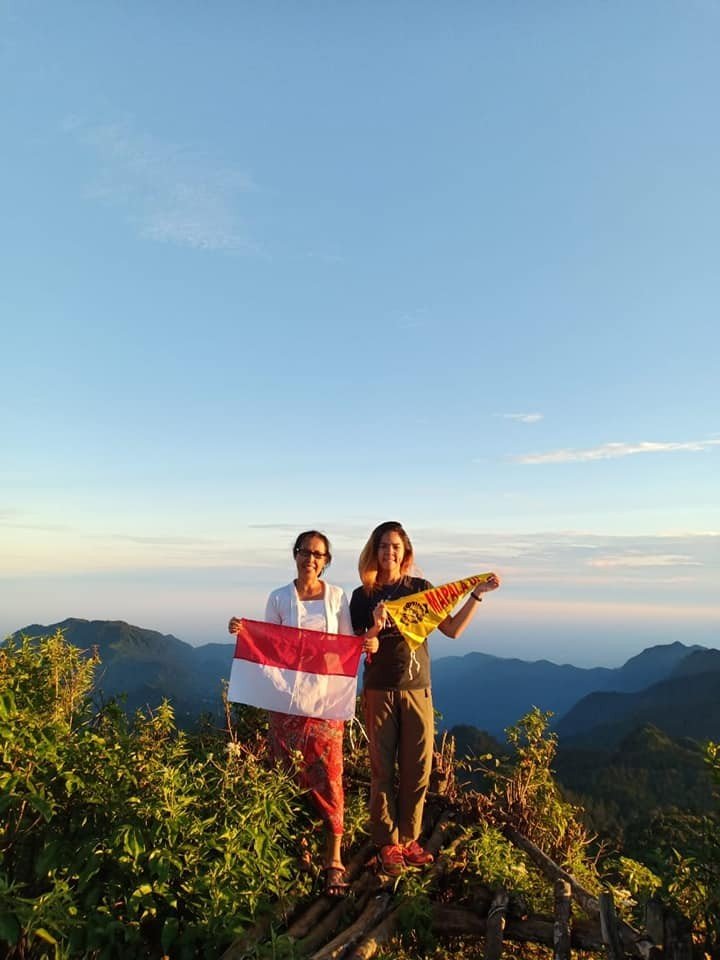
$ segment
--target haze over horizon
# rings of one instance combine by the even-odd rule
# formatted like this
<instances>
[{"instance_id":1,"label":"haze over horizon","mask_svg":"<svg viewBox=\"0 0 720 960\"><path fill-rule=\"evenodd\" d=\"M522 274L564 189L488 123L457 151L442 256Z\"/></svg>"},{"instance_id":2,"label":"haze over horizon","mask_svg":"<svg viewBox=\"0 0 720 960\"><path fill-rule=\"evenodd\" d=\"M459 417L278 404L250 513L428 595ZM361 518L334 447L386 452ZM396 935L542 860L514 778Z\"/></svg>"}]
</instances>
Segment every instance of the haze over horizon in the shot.
<instances>
[{"instance_id":1,"label":"haze over horizon","mask_svg":"<svg viewBox=\"0 0 720 960\"><path fill-rule=\"evenodd\" d=\"M0 489L0 634L69 617L125 620L196 644L224 639L229 614L260 617L268 590L292 578L291 543L302 528L325 529L336 551L328 579L353 589L358 554L372 527L390 517L407 525L422 573L437 583L493 569L504 579L461 641L432 638L434 657L476 649L502 656L615 667L655 642L717 645L720 632L720 348L718 251L720 128L714 120L720 79L720 7L715 3L494 4L423 6L240 4L69 4L1 0L0 77L13 96L4 103L2 290L4 399L0 412L4 460Z\"/></svg>"}]
</instances>

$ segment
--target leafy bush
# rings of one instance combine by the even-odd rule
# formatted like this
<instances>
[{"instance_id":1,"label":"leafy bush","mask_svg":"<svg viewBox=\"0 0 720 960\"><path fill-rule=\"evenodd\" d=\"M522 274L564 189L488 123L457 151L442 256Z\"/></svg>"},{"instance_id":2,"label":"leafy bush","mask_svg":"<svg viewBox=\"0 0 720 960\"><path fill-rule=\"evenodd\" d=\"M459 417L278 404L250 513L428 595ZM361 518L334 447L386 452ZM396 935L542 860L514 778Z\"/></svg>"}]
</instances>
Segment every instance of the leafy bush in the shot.
<instances>
[{"instance_id":1,"label":"leafy bush","mask_svg":"<svg viewBox=\"0 0 720 960\"><path fill-rule=\"evenodd\" d=\"M0 652L0 933L10 958L90 956L100 958L214 956L264 908L306 891L311 881L296 870L294 837L314 834L306 809L290 777L262 762L262 753L219 731L206 730L192 737L176 729L172 708L167 704L129 724L114 703L94 713L90 697L96 661L65 642L61 633L35 641L9 642Z\"/></svg>"},{"instance_id":2,"label":"leafy bush","mask_svg":"<svg viewBox=\"0 0 720 960\"><path fill-rule=\"evenodd\" d=\"M716 808L712 814L682 817L682 830L676 826L670 838L672 842L667 859L671 865L671 870L665 870L668 892L683 913L704 936L707 952L715 956L720 950L720 809ZM720 744L711 742L706 745L705 758L714 786L713 793L716 804L720 801Z\"/></svg>"}]
</instances>

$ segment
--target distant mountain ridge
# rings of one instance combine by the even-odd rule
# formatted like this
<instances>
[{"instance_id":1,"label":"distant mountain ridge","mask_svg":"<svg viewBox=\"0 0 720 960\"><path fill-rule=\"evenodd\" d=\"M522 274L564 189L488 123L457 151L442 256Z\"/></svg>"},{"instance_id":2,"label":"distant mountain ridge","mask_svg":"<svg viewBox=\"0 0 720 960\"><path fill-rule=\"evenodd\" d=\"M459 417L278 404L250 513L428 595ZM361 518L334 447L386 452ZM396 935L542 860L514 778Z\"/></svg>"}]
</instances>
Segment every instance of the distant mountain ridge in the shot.
<instances>
[{"instance_id":1,"label":"distant mountain ridge","mask_svg":"<svg viewBox=\"0 0 720 960\"><path fill-rule=\"evenodd\" d=\"M556 718L561 717L584 698L599 691L637 692L667 676L682 663L689 654L705 649L676 642L671 644L654 646L631 658L619 668L581 668L566 664L559 665L543 659L535 662L501 658L481 653L471 653L461 657L445 657L433 662L432 668L434 704L442 715L442 726L447 729L462 724L470 724L498 736L532 706L554 713Z\"/></svg>"},{"instance_id":2,"label":"distant mountain ridge","mask_svg":"<svg viewBox=\"0 0 720 960\"><path fill-rule=\"evenodd\" d=\"M647 648L618 668L583 668L541 660L533 662L475 652L461 657L441 657L432 664L434 704L442 715L442 729L469 724L502 739L504 728L517 722L533 705L554 712L559 735L611 744L637 726L648 723L679 736L708 736L704 727L715 729L720 716L720 651L676 643ZM180 725L192 724L202 712L220 715L222 682L229 677L233 651L233 642L205 644L196 648L172 635L116 621L69 618L57 624L31 624L12 635L43 636L62 630L68 641L85 650L97 647L101 660L96 680L103 696L125 695L126 710L157 706L164 697L172 701ZM662 712L676 713L670 730Z\"/></svg>"},{"instance_id":3,"label":"distant mountain ridge","mask_svg":"<svg viewBox=\"0 0 720 960\"><path fill-rule=\"evenodd\" d=\"M97 648L101 661L97 674L98 686L105 697L125 695L125 708L131 712L147 706L155 707L165 698L172 700L180 726L191 723L202 713L219 715L222 707L221 688L222 680L228 678L234 649L233 644L214 643L194 647L172 635L128 624L124 621L89 620L69 618L61 622L48 625L33 624L16 631L13 638L47 636L61 630L68 641L82 649Z\"/></svg>"},{"instance_id":4,"label":"distant mountain ridge","mask_svg":"<svg viewBox=\"0 0 720 960\"><path fill-rule=\"evenodd\" d=\"M557 732L563 742L575 746L614 747L636 728L651 725L676 738L684 737L699 740L720 739L720 650L694 650L676 664L667 677L634 693L608 692L593 692L575 704L557 724Z\"/></svg>"}]
</instances>

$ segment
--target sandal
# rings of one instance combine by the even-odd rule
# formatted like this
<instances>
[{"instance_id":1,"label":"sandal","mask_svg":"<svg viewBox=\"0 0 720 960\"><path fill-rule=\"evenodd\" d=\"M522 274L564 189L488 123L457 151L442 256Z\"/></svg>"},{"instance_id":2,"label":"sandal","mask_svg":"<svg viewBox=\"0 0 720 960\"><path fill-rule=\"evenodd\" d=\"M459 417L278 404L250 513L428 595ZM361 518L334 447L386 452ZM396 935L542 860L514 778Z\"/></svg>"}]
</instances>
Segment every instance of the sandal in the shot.
<instances>
[{"instance_id":1,"label":"sandal","mask_svg":"<svg viewBox=\"0 0 720 960\"><path fill-rule=\"evenodd\" d=\"M323 887L323 893L327 896L336 898L340 898L346 896L350 885L345 878L345 869L341 866L333 865L335 866L322 867L321 874L324 878Z\"/></svg>"}]
</instances>

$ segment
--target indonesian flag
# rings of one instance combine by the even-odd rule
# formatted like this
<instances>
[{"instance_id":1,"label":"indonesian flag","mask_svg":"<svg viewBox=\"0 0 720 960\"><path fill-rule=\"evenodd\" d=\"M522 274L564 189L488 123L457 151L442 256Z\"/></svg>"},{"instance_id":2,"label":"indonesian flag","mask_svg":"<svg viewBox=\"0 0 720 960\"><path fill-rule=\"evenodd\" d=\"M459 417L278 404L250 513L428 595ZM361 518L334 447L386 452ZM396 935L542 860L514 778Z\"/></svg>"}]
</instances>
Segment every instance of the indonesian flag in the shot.
<instances>
[{"instance_id":1,"label":"indonesian flag","mask_svg":"<svg viewBox=\"0 0 720 960\"><path fill-rule=\"evenodd\" d=\"M357 674L362 647L362 638L242 619L238 631L228 690L228 700L283 713L327 719L346 720L352 718L355 708Z\"/></svg>"},{"instance_id":2,"label":"indonesian flag","mask_svg":"<svg viewBox=\"0 0 720 960\"><path fill-rule=\"evenodd\" d=\"M452 611L459 600L465 596L478 584L486 582L493 574L488 573L475 575L391 601L386 601L385 606L400 632L414 651L426 638Z\"/></svg>"}]
</instances>

